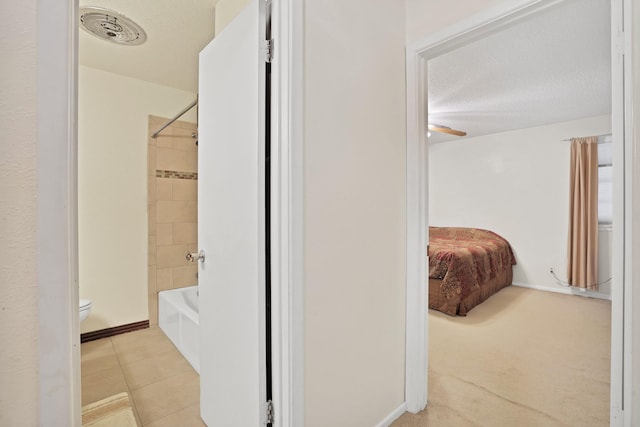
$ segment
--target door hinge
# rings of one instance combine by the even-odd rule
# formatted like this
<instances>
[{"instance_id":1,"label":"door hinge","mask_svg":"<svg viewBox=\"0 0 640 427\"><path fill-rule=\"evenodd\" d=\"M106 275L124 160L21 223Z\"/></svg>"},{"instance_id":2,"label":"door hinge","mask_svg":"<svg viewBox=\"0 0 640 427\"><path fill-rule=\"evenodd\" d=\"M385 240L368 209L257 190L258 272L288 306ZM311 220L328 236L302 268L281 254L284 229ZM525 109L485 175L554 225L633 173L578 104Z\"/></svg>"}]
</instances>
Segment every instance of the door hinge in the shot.
<instances>
[{"instance_id":1,"label":"door hinge","mask_svg":"<svg viewBox=\"0 0 640 427\"><path fill-rule=\"evenodd\" d=\"M271 40L265 40L265 60L267 63L271 63L273 59L274 52L274 46L273 39L269 39Z\"/></svg>"},{"instance_id":2,"label":"door hinge","mask_svg":"<svg viewBox=\"0 0 640 427\"><path fill-rule=\"evenodd\" d=\"M272 400L268 400L265 404L265 423L266 425L273 424L274 422L274 409Z\"/></svg>"}]
</instances>

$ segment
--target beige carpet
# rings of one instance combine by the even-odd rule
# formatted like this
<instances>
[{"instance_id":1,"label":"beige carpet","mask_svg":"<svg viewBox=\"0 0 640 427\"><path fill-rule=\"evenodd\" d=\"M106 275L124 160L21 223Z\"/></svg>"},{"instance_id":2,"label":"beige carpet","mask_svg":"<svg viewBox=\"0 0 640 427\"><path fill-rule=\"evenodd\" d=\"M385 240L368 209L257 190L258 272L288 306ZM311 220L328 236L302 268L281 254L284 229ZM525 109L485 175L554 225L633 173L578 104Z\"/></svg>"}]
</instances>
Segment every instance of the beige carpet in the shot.
<instances>
[{"instance_id":1,"label":"beige carpet","mask_svg":"<svg viewBox=\"0 0 640 427\"><path fill-rule=\"evenodd\" d=\"M465 317L452 317L430 310L429 365L429 405L419 414L405 414L392 425L396 427L429 426L609 426L610 344L610 326L611 304L607 301L533 290L511 286L502 290L474 309Z\"/></svg>"},{"instance_id":2,"label":"beige carpet","mask_svg":"<svg viewBox=\"0 0 640 427\"><path fill-rule=\"evenodd\" d=\"M82 410L82 427L138 427L134 417L132 409L130 405L128 393L122 392L91 404L85 405Z\"/></svg>"}]
</instances>

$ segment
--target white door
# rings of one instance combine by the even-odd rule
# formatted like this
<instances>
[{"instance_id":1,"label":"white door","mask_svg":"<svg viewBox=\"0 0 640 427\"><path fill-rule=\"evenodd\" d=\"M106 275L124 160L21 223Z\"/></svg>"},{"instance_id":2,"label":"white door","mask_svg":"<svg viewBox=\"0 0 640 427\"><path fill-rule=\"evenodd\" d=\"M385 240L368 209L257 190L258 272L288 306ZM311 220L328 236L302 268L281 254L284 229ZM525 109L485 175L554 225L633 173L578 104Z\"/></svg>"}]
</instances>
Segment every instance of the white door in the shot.
<instances>
[{"instance_id":1,"label":"white door","mask_svg":"<svg viewBox=\"0 0 640 427\"><path fill-rule=\"evenodd\" d=\"M254 1L200 53L199 81L198 236L199 248L205 252L205 259L199 263L200 328L200 402L202 419L210 426L259 426L265 401L265 200L264 158L265 134L265 59L261 49L264 45L264 19L263 2Z\"/></svg>"}]
</instances>

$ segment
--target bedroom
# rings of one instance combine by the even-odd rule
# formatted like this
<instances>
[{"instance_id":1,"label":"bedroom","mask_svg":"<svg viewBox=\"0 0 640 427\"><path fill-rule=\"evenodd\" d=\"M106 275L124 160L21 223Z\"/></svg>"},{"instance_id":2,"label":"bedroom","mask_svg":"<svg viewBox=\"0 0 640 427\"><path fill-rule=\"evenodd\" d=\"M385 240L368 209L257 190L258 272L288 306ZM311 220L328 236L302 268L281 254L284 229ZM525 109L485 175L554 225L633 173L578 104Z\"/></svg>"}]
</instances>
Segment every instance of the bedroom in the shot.
<instances>
[{"instance_id":1,"label":"bedroom","mask_svg":"<svg viewBox=\"0 0 640 427\"><path fill-rule=\"evenodd\" d=\"M611 135L611 65L609 0L576 1L572 0L551 7L516 25L428 61L429 122L468 132L465 138L432 131L429 140L429 220L432 226L472 226L494 230L511 242L518 262L513 271L515 284L561 292L570 290L550 274L551 267L558 278L566 282L569 205L570 137ZM599 290L589 296L610 298L610 283L605 283L610 276L610 253L611 217L603 219L600 227Z\"/></svg>"},{"instance_id":2,"label":"bedroom","mask_svg":"<svg viewBox=\"0 0 640 427\"><path fill-rule=\"evenodd\" d=\"M513 285L533 289L595 297L599 310L604 308L605 320L610 297L611 257L611 224L600 224L598 291L581 291L566 286L569 199L570 137L611 134L611 99L609 1L580 2L568 1L550 8L525 21L428 61L429 122L468 132L467 138L432 132L429 141L429 225L434 226L473 227L491 230L506 238L511 244L517 263L513 268ZM450 318L431 314L430 350L433 354L435 329ZM496 321L484 306L477 315L478 323ZM606 336L600 336L608 358L609 326L605 323ZM606 393L601 394L608 418L608 371ZM469 319L455 318L454 322L473 322ZM429 367L435 359L432 353Z\"/></svg>"}]
</instances>

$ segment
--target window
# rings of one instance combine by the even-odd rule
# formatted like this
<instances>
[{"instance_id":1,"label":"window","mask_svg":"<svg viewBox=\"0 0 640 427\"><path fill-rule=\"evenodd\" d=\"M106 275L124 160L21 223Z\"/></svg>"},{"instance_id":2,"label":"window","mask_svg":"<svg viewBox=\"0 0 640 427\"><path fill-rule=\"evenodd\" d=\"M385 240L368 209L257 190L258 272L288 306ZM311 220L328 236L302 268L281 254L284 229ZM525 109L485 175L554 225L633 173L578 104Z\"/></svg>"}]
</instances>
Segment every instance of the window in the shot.
<instances>
[{"instance_id":1,"label":"window","mask_svg":"<svg viewBox=\"0 0 640 427\"><path fill-rule=\"evenodd\" d=\"M599 138L598 153L598 222L600 227L611 227L613 210L613 185L612 162L613 158L612 147L612 139L610 135Z\"/></svg>"}]
</instances>

